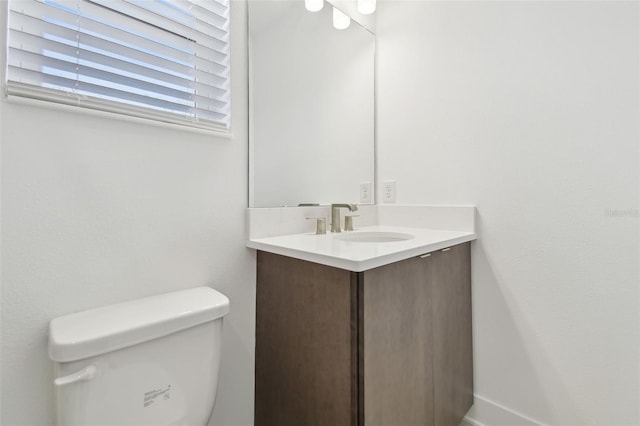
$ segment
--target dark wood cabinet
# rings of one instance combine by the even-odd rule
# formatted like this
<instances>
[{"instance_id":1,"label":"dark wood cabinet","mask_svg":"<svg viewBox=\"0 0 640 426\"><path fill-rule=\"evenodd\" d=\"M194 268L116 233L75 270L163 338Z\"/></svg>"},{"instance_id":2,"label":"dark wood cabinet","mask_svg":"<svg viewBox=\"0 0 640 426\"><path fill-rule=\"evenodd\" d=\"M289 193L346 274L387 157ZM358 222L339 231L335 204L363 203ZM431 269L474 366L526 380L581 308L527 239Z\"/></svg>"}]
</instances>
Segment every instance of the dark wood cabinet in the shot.
<instances>
[{"instance_id":1,"label":"dark wood cabinet","mask_svg":"<svg viewBox=\"0 0 640 426\"><path fill-rule=\"evenodd\" d=\"M319 426L324 425L347 426L356 424L357 409L353 406L357 399L357 333L356 283L351 281L356 277L347 271L260 251L258 257L256 340L256 384L255 425L302 426Z\"/></svg>"},{"instance_id":2,"label":"dark wood cabinet","mask_svg":"<svg viewBox=\"0 0 640 426\"><path fill-rule=\"evenodd\" d=\"M470 244L466 243L446 249L362 272L353 272L265 252L258 251L257 288L255 426L457 426L473 402L471 320Z\"/></svg>"},{"instance_id":3,"label":"dark wood cabinet","mask_svg":"<svg viewBox=\"0 0 640 426\"><path fill-rule=\"evenodd\" d=\"M473 403L472 331L471 324L471 262L468 244L455 246L446 251L440 251L433 253L428 269L429 280L432 284L433 330L434 354L433 358L434 402L434 426L458 425Z\"/></svg>"}]
</instances>

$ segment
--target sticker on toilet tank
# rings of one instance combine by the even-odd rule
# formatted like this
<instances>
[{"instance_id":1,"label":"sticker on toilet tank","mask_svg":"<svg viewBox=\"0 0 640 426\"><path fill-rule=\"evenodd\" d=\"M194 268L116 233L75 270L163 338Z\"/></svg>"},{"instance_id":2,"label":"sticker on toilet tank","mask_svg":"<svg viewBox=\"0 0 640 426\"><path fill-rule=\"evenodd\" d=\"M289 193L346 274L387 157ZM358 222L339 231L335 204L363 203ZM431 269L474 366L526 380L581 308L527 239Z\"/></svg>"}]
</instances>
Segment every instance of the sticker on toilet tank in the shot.
<instances>
[{"instance_id":1,"label":"sticker on toilet tank","mask_svg":"<svg viewBox=\"0 0 640 426\"><path fill-rule=\"evenodd\" d=\"M144 407L148 407L158 402L170 399L171 384L166 388L156 389L145 392L144 397Z\"/></svg>"}]
</instances>

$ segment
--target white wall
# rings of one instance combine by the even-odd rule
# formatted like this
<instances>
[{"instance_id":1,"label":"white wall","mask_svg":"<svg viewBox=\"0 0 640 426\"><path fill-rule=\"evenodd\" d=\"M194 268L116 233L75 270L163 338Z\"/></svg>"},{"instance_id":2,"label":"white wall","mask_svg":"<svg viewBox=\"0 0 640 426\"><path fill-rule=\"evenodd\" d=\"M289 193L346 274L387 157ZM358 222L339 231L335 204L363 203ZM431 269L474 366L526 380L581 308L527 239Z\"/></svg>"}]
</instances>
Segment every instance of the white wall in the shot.
<instances>
[{"instance_id":1,"label":"white wall","mask_svg":"<svg viewBox=\"0 0 640 426\"><path fill-rule=\"evenodd\" d=\"M473 250L474 339L476 392L480 404L502 407L546 425L639 425L639 374L639 212L639 106L639 2L393 1L378 5L378 180L396 179L398 203L475 204L478 208L479 239ZM489 425L500 425L499 420L476 415L475 419ZM618 216L609 209L626 210Z\"/></svg>"},{"instance_id":2,"label":"white wall","mask_svg":"<svg viewBox=\"0 0 640 426\"><path fill-rule=\"evenodd\" d=\"M2 426L54 424L52 366L47 357L47 325L52 318L80 310L184 288L208 285L230 296L232 313L225 319L223 359L218 398L211 425L253 425L253 380L255 289L255 255L244 246L247 197L246 11L244 2L236 1L232 2L232 36L233 138L229 139L93 114L8 102L1 98L2 186ZM3 29L6 18L5 2L1 2ZM0 45L4 45L5 31L1 31Z\"/></svg>"}]
</instances>

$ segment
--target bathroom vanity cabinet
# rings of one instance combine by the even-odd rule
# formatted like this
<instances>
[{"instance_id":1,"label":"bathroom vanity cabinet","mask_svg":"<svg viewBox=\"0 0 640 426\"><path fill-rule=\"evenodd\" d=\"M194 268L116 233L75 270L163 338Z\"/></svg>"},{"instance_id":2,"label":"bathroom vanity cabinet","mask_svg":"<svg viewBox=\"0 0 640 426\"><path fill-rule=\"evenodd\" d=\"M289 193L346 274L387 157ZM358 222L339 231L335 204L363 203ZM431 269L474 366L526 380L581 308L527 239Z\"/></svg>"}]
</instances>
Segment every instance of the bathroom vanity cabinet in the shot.
<instances>
[{"instance_id":1,"label":"bathroom vanity cabinet","mask_svg":"<svg viewBox=\"0 0 640 426\"><path fill-rule=\"evenodd\" d=\"M470 243L465 243L361 272L354 272L258 250L257 278L255 426L458 426L473 401L471 311Z\"/></svg>"}]
</instances>

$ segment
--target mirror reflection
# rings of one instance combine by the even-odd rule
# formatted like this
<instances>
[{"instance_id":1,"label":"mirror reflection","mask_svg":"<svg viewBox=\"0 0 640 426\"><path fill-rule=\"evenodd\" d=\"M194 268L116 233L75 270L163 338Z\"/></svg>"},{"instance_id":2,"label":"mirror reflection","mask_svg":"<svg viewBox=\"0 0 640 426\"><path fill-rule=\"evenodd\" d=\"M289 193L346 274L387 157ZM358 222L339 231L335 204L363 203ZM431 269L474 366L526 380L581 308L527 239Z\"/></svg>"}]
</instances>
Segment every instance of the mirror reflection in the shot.
<instances>
[{"instance_id":1,"label":"mirror reflection","mask_svg":"<svg viewBox=\"0 0 640 426\"><path fill-rule=\"evenodd\" d=\"M329 204L333 202L373 203L373 192L369 192L369 199L362 199L360 185L369 181L373 189L374 171L374 68L375 36L353 20L347 29L335 29L332 22L333 8L328 2L318 13L308 11L303 0L274 1L249 0L249 21L250 139L250 207L294 206L309 203Z\"/></svg>"}]
</instances>

